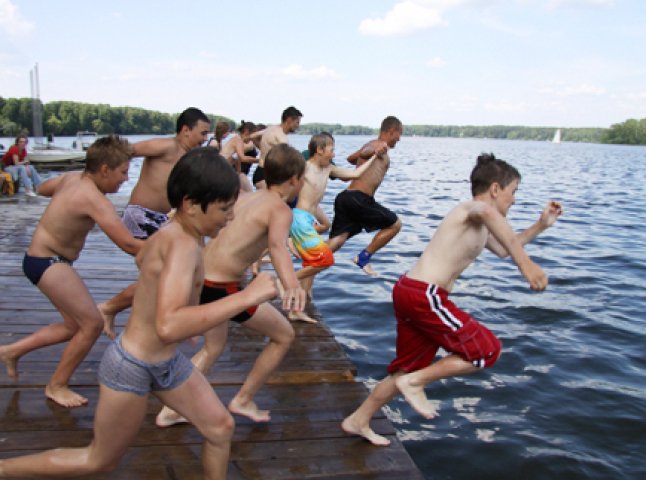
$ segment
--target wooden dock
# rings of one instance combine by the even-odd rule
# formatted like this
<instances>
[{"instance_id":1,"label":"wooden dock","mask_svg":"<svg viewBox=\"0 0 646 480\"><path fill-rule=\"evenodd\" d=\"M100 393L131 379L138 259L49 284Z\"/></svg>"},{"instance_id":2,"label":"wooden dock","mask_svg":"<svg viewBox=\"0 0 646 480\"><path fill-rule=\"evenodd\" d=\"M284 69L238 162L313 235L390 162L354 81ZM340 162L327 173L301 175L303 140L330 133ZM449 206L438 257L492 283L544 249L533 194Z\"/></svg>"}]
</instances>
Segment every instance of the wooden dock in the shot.
<instances>
[{"instance_id":1,"label":"wooden dock","mask_svg":"<svg viewBox=\"0 0 646 480\"><path fill-rule=\"evenodd\" d=\"M295 343L279 369L257 396L258 405L271 410L272 418L268 424L256 424L242 417L236 417L236 427L232 444L228 479L245 479L419 479L423 477L396 436L393 426L383 414L374 420L373 426L377 432L391 439L391 447L377 448L360 438L346 435L340 430L340 422L360 404L367 395L367 389L353 378L357 370L323 321L316 325L294 323L297 335ZM73 376L71 386L90 399L89 406L67 410L46 399L43 390L59 359L64 345L53 346L29 353L18 364L20 379L14 383L0 370L0 459L60 447L79 447L88 444L92 437L92 424L98 393L96 370L109 339L102 336ZM0 344L10 343L60 318L48 299L22 275L22 259L34 229L48 201L43 198L32 199L19 195L0 200ZM164 429L155 426L154 419L160 408L159 400L151 397L147 416L141 431L116 470L109 474L84 477L95 479L201 479L200 453L203 438L192 425L179 425ZM110 297L136 279L137 272L131 257L121 251L96 228L89 236L84 251L75 266L98 302ZM263 338L232 324L227 348L207 377L225 405L239 388L264 343ZM112 196L118 210L127 202L123 196ZM197 349L185 342L180 348L190 356ZM126 311L118 317L117 325L122 327L128 315ZM309 314L319 317L315 307L310 306Z\"/></svg>"}]
</instances>

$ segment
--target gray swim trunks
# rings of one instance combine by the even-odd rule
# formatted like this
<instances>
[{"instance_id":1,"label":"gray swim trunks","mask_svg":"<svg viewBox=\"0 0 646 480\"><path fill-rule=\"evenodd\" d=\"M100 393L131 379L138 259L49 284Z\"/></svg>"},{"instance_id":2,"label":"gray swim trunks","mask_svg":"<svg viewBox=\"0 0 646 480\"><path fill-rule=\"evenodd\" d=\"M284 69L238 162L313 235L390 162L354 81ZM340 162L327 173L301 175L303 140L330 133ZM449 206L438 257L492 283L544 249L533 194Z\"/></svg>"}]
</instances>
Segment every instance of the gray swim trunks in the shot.
<instances>
[{"instance_id":1,"label":"gray swim trunks","mask_svg":"<svg viewBox=\"0 0 646 480\"><path fill-rule=\"evenodd\" d=\"M145 240L160 229L168 220L168 215L164 213L154 211L138 205L126 205L122 217L122 222L133 236L137 239Z\"/></svg>"},{"instance_id":2,"label":"gray swim trunks","mask_svg":"<svg viewBox=\"0 0 646 480\"><path fill-rule=\"evenodd\" d=\"M133 393L143 397L152 391L165 391L174 389L187 380L195 367L186 356L178 351L169 360L154 364L147 363L136 358L124 350L120 336L109 345L104 354L98 370L99 382L112 389L118 391Z\"/></svg>"}]
</instances>

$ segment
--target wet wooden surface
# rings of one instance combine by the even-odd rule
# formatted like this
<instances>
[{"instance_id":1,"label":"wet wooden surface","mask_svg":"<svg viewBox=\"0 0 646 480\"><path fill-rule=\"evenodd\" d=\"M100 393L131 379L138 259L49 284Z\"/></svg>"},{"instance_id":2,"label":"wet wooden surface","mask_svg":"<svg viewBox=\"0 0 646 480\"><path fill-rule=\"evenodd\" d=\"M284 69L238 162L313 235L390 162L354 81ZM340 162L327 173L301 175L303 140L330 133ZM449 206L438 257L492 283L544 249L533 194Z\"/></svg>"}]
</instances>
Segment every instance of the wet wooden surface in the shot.
<instances>
[{"instance_id":1,"label":"wet wooden surface","mask_svg":"<svg viewBox=\"0 0 646 480\"><path fill-rule=\"evenodd\" d=\"M259 406L272 410L270 423L260 425L238 416L232 444L228 479L419 479L423 478L398 439L390 422L381 413L373 423L374 430L392 440L391 447L377 448L360 438L346 435L340 430L340 422L360 404L367 395L366 387L354 380L355 368L323 321L316 325L295 323L296 341L278 370L256 397ZM0 375L0 459L60 447L85 446L92 439L92 422L98 394L96 370L109 339L102 336L72 377L71 386L89 398L89 406L67 410L46 399L43 390L57 363L65 343L26 354L19 362L20 379L15 383L7 377L3 366ZM48 202L43 198L30 199L21 194L0 200L0 344L10 343L60 318L48 299L22 275L22 258L38 220ZM164 429L155 426L154 419L160 408L160 402L151 396L147 416L140 432L117 469L109 474L82 477L96 479L201 479L201 435L191 425L179 425ZM84 251L75 266L97 302L110 297L136 279L137 272L131 257L121 251L96 228L89 234ZM237 325L231 325L228 346L207 377L225 404L234 396L264 344L264 339ZM199 347L186 342L179 347L189 356ZM127 201L121 196L112 196L118 211ZM128 311L117 317L118 331L124 325ZM319 317L314 305L309 305L309 314Z\"/></svg>"}]
</instances>

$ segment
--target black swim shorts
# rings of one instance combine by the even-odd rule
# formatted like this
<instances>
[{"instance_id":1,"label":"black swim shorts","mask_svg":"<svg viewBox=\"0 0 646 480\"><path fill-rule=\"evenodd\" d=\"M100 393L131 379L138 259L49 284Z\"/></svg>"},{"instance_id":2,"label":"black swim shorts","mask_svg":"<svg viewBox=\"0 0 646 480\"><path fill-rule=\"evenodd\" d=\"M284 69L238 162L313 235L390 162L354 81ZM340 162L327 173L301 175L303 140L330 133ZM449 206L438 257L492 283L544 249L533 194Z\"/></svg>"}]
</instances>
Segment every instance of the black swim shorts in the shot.
<instances>
[{"instance_id":1,"label":"black swim shorts","mask_svg":"<svg viewBox=\"0 0 646 480\"><path fill-rule=\"evenodd\" d=\"M349 238L361 232L362 229L368 232L379 230L392 226L398 219L396 214L375 201L374 197L357 190L344 190L336 196L334 207L335 213L329 237L332 238L345 233L349 234Z\"/></svg>"}]
</instances>

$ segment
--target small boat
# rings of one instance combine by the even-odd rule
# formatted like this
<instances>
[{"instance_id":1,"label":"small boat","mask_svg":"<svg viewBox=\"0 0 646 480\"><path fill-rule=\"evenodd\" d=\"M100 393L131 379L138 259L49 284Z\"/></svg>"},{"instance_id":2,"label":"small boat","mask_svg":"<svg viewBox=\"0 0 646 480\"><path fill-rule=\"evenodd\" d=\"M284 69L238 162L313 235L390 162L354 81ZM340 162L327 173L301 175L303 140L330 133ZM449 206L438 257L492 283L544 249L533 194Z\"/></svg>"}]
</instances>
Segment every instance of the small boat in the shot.
<instances>
[{"instance_id":1,"label":"small boat","mask_svg":"<svg viewBox=\"0 0 646 480\"><path fill-rule=\"evenodd\" d=\"M552 143L557 143L557 144L561 142L561 130L559 127L556 131L552 140Z\"/></svg>"},{"instance_id":2,"label":"small boat","mask_svg":"<svg viewBox=\"0 0 646 480\"><path fill-rule=\"evenodd\" d=\"M86 155L84 151L69 149L58 147L54 147L52 148L35 148L31 151L28 154L29 161L34 164L63 164L80 163L84 162Z\"/></svg>"},{"instance_id":3,"label":"small boat","mask_svg":"<svg viewBox=\"0 0 646 480\"><path fill-rule=\"evenodd\" d=\"M73 164L78 164L83 162L86 156L85 152L98 136L96 132L82 131L78 131L75 140L72 145L73 149L57 146L49 142L45 144L39 142L34 146L29 154L29 160L35 164L54 164L58 165Z\"/></svg>"}]
</instances>

